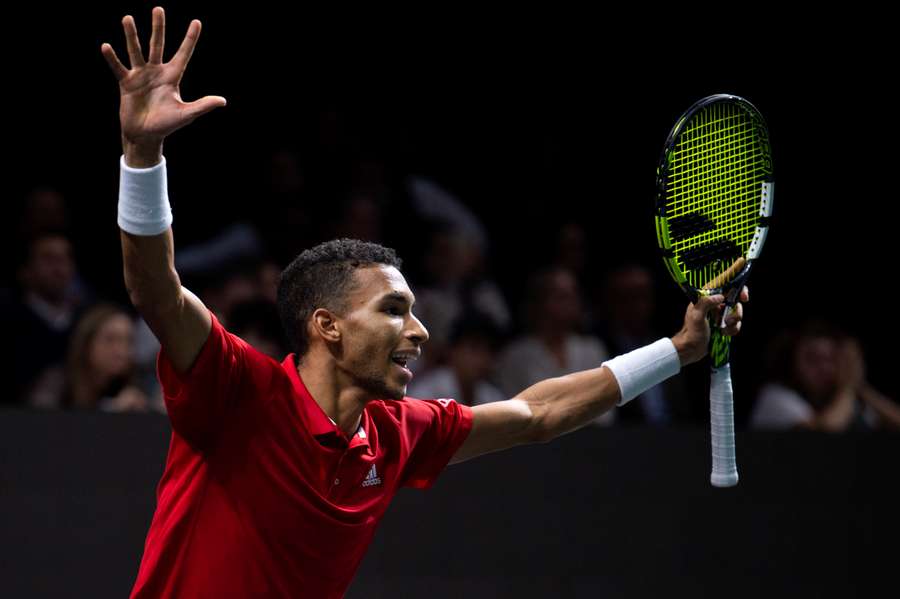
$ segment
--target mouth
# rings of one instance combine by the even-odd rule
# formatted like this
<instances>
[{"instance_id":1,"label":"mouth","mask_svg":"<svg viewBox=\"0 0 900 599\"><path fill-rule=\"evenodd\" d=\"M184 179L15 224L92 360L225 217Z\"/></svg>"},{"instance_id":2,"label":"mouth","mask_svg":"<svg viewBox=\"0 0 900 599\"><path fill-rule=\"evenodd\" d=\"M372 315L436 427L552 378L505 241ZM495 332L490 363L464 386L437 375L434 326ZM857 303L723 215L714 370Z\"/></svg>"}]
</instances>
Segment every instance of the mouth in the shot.
<instances>
[{"instance_id":1,"label":"mouth","mask_svg":"<svg viewBox=\"0 0 900 599\"><path fill-rule=\"evenodd\" d=\"M418 357L418 354L394 354L391 358L394 367L406 381L408 383L414 376L412 372L408 367L408 363Z\"/></svg>"}]
</instances>

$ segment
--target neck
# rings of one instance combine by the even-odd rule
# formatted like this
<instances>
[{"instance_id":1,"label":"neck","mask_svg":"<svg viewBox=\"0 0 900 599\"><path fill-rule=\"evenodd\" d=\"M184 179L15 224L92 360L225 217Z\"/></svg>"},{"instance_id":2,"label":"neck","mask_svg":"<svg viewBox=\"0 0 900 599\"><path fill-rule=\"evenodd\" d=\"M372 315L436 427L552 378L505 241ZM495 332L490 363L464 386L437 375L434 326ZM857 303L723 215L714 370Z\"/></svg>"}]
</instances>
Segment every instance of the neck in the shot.
<instances>
[{"instance_id":1,"label":"neck","mask_svg":"<svg viewBox=\"0 0 900 599\"><path fill-rule=\"evenodd\" d=\"M314 400L348 437L352 436L357 431L363 410L369 398L363 390L354 386L349 386L342 379L341 372L337 368L324 366L314 355L307 355L302 358L297 368L299 375Z\"/></svg>"}]
</instances>

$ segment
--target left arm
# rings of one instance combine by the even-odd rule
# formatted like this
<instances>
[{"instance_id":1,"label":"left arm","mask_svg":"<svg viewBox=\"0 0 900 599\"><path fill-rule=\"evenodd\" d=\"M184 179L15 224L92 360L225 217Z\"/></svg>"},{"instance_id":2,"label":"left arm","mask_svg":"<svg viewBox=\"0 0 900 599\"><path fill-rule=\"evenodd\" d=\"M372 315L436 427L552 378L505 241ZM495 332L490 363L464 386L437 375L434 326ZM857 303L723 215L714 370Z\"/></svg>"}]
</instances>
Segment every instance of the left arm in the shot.
<instances>
[{"instance_id":1,"label":"left arm","mask_svg":"<svg viewBox=\"0 0 900 599\"><path fill-rule=\"evenodd\" d=\"M547 442L562 434L576 430L615 406L621 396L615 377L607 367L593 369L544 380L524 390L516 397L510 400L479 405L472 408L473 426L466 440L451 460L451 464L458 463L477 456L525 444Z\"/></svg>"},{"instance_id":2,"label":"left arm","mask_svg":"<svg viewBox=\"0 0 900 599\"><path fill-rule=\"evenodd\" d=\"M466 440L451 460L451 465L477 456L529 443L546 443L559 436L581 428L616 405L621 397L619 384L611 370L605 366L542 381L526 389L513 399L472 407L473 426ZM697 303L688 306L682 330L671 339L678 353L681 366L700 360L707 352L710 334L707 319L709 312L722 310L724 296L701 297ZM727 320L726 334L733 335L739 332L743 313L742 306L739 302ZM745 288L740 299L745 302L749 299Z\"/></svg>"}]
</instances>

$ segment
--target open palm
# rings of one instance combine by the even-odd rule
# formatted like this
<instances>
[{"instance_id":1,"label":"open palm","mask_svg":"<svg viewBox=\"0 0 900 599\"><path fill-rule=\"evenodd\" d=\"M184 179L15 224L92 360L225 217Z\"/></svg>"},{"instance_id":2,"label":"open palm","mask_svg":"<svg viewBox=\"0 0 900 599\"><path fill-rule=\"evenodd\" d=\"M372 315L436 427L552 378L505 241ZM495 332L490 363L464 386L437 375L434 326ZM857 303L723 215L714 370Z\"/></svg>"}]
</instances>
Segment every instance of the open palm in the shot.
<instances>
[{"instance_id":1,"label":"open palm","mask_svg":"<svg viewBox=\"0 0 900 599\"><path fill-rule=\"evenodd\" d=\"M201 30L201 22L193 19L179 49L168 63L163 63L165 28L165 15L162 7L155 7L152 13L152 30L149 55L145 61L140 45L134 20L130 15L123 18L123 25L131 68L127 68L121 63L112 47L105 43L101 46L101 52L118 80L121 98L120 109L120 118L123 140L136 144L159 143L168 135L217 107L226 105L225 98L218 96L207 96L193 102L183 102L180 96L179 85L192 54Z\"/></svg>"}]
</instances>

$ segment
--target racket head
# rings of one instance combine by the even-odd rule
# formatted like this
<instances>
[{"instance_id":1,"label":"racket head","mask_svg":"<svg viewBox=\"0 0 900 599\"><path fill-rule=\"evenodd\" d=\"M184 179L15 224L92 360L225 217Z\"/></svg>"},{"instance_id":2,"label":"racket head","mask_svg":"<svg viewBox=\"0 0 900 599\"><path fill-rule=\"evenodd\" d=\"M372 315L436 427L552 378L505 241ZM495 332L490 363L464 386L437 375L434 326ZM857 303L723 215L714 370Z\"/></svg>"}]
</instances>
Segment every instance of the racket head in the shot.
<instances>
[{"instance_id":1,"label":"racket head","mask_svg":"<svg viewBox=\"0 0 900 599\"><path fill-rule=\"evenodd\" d=\"M657 171L656 226L658 244L668 271L693 302L701 295L727 294L743 285L766 240L773 208L773 167L768 131L763 117L750 102L738 96L727 94L716 94L699 100L680 117L667 138Z\"/></svg>"}]
</instances>

